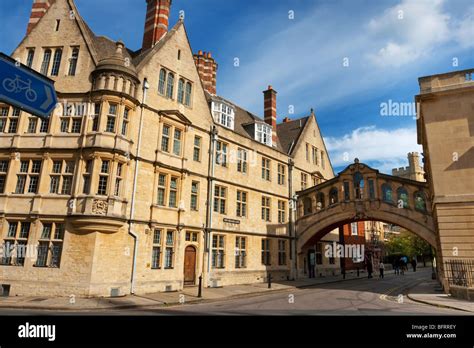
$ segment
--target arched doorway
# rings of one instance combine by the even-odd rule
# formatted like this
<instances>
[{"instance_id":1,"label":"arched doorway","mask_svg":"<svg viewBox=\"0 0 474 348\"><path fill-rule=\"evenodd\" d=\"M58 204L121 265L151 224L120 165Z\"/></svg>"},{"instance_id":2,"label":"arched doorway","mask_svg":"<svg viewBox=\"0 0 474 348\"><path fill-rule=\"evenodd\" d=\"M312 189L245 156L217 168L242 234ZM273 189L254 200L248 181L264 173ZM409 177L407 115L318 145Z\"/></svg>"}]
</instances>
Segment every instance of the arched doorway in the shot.
<instances>
[{"instance_id":1,"label":"arched doorway","mask_svg":"<svg viewBox=\"0 0 474 348\"><path fill-rule=\"evenodd\" d=\"M195 247L191 246L187 246L185 250L184 265L184 285L193 285L195 284L196 272L196 251Z\"/></svg>"}]
</instances>

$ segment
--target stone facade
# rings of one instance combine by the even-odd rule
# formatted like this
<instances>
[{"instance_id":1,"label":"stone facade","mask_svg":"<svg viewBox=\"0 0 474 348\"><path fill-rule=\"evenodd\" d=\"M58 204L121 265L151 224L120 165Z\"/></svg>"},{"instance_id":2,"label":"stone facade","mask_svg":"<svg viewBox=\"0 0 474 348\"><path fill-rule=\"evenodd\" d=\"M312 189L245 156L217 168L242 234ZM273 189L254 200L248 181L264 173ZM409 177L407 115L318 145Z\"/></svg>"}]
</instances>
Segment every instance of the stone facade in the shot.
<instances>
[{"instance_id":1,"label":"stone facade","mask_svg":"<svg viewBox=\"0 0 474 348\"><path fill-rule=\"evenodd\" d=\"M424 172L423 168L420 164L420 158L418 152L412 152L407 154L409 166L405 167L397 168L392 169L392 175L412 180L419 181L426 181L424 176Z\"/></svg>"},{"instance_id":2,"label":"stone facade","mask_svg":"<svg viewBox=\"0 0 474 348\"><path fill-rule=\"evenodd\" d=\"M333 177L333 171L314 113L304 118L273 125L204 89L187 36L184 24L181 20L149 47L132 53L125 45L94 34L82 19L73 0L45 1L49 4L43 7L38 0L33 4L46 10L33 20L26 36L11 56L54 79L60 105L46 122L6 105L0 104L0 233L5 244L19 251L24 244L34 255L23 258L14 252L11 258L4 255L0 268L2 284L10 284L10 295L56 295L105 296L179 290L186 284L195 284L201 274L206 286L261 282L271 273L274 280L296 277L297 260L304 262L303 255L296 256L293 209L296 191ZM212 108L223 103L235 112L231 124L223 124L222 116ZM275 136L270 143L265 143L266 136L258 133L266 124ZM172 1L148 1L148 6L168 6ZM245 172L240 156L245 152ZM160 13L169 13L169 9L160 9ZM156 24L162 31L164 22Z\"/></svg>"},{"instance_id":3,"label":"stone facade","mask_svg":"<svg viewBox=\"0 0 474 348\"><path fill-rule=\"evenodd\" d=\"M445 289L449 288L444 271L444 261L456 259L474 259L474 118L474 90L473 69L423 77L419 79L420 94L416 96L416 101L421 106L417 121L418 135L418 143L422 145L425 160L424 165L428 182L432 193L432 210L437 223L438 240L437 251L437 263Z\"/></svg>"}]
</instances>

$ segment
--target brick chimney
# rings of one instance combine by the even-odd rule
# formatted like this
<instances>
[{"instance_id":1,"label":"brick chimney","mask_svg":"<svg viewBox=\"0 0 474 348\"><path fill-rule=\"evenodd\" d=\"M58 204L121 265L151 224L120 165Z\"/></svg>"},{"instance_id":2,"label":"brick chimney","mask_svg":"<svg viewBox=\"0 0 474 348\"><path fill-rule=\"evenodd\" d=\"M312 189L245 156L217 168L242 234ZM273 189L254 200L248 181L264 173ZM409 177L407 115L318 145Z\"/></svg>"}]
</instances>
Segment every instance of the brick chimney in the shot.
<instances>
[{"instance_id":1,"label":"brick chimney","mask_svg":"<svg viewBox=\"0 0 474 348\"><path fill-rule=\"evenodd\" d=\"M51 6L55 1L56 0L33 0L32 9L27 29L27 34L29 34Z\"/></svg>"},{"instance_id":2,"label":"brick chimney","mask_svg":"<svg viewBox=\"0 0 474 348\"><path fill-rule=\"evenodd\" d=\"M268 89L265 91L263 91L264 95L264 121L272 127L272 141L275 145L277 138L277 132L276 134L277 126L277 92L271 87L273 86L268 86Z\"/></svg>"},{"instance_id":3,"label":"brick chimney","mask_svg":"<svg viewBox=\"0 0 474 348\"><path fill-rule=\"evenodd\" d=\"M171 8L172 0L147 0L147 8L143 40L142 49L145 50L153 47L168 31L170 10Z\"/></svg>"},{"instance_id":4,"label":"brick chimney","mask_svg":"<svg viewBox=\"0 0 474 348\"><path fill-rule=\"evenodd\" d=\"M205 90L212 94L216 94L216 82L218 65L212 57L211 52L203 52L201 49L198 53L193 55L195 62L196 66Z\"/></svg>"}]
</instances>

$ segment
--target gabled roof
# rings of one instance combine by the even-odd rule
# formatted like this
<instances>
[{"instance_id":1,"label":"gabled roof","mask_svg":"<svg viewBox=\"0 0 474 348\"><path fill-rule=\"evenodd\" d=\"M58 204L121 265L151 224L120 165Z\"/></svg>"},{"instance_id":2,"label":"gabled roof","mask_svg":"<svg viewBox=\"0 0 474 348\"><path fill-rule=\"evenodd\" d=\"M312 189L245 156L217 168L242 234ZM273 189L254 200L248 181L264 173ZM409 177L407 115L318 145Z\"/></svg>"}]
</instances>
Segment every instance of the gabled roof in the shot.
<instances>
[{"instance_id":1,"label":"gabled roof","mask_svg":"<svg viewBox=\"0 0 474 348\"><path fill-rule=\"evenodd\" d=\"M83 19L80 14L75 4L74 0L65 0L74 12L76 21L92 57L95 65L96 65L102 60L107 59L115 55L116 50L116 42L108 37L102 36L97 36ZM183 23L181 19L173 28L166 33L154 47L143 51L140 49L136 51L131 50L125 47L123 51L123 58L127 59L128 58L132 65L139 70L153 55L157 51L166 43ZM43 15L33 29L34 31L44 17ZM18 46L20 46L27 36L25 36ZM51 5L54 6L59 2L57 1Z\"/></svg>"},{"instance_id":2,"label":"gabled roof","mask_svg":"<svg viewBox=\"0 0 474 348\"><path fill-rule=\"evenodd\" d=\"M284 152L290 155L295 146L307 123L307 122L311 116L301 118L286 122L281 123L277 125L277 134Z\"/></svg>"},{"instance_id":3,"label":"gabled roof","mask_svg":"<svg viewBox=\"0 0 474 348\"><path fill-rule=\"evenodd\" d=\"M141 49L133 53L134 57L132 61L135 66L137 67L137 71L141 69L153 56L156 52L162 48L165 44L177 31L183 24L183 20L179 20L172 29L167 32L157 43L154 47L147 49L143 51Z\"/></svg>"}]
</instances>

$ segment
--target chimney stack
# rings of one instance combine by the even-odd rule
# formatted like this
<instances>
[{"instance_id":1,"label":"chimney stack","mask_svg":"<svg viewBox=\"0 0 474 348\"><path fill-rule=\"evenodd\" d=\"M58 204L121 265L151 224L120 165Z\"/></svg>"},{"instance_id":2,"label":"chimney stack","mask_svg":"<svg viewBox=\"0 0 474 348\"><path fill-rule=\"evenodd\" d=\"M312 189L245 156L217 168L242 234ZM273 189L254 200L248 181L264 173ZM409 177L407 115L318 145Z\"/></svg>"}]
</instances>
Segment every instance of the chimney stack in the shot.
<instances>
[{"instance_id":1,"label":"chimney stack","mask_svg":"<svg viewBox=\"0 0 474 348\"><path fill-rule=\"evenodd\" d=\"M194 60L204 88L207 91L212 94L216 94L217 71L218 67L210 52L204 52L200 49L197 54L194 54Z\"/></svg>"},{"instance_id":2,"label":"chimney stack","mask_svg":"<svg viewBox=\"0 0 474 348\"><path fill-rule=\"evenodd\" d=\"M55 1L56 0L33 0L32 9L27 29L27 34L29 34L51 6Z\"/></svg>"},{"instance_id":3,"label":"chimney stack","mask_svg":"<svg viewBox=\"0 0 474 348\"><path fill-rule=\"evenodd\" d=\"M277 132L276 134L277 126L277 92L271 87L273 86L268 86L267 90L263 92L264 94L264 121L272 127L272 141L275 145L277 138Z\"/></svg>"},{"instance_id":4,"label":"chimney stack","mask_svg":"<svg viewBox=\"0 0 474 348\"><path fill-rule=\"evenodd\" d=\"M153 47L168 31L170 10L171 8L172 0L147 0L147 8L143 40L142 49L145 50Z\"/></svg>"}]
</instances>

